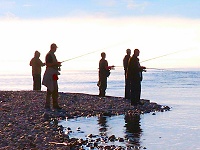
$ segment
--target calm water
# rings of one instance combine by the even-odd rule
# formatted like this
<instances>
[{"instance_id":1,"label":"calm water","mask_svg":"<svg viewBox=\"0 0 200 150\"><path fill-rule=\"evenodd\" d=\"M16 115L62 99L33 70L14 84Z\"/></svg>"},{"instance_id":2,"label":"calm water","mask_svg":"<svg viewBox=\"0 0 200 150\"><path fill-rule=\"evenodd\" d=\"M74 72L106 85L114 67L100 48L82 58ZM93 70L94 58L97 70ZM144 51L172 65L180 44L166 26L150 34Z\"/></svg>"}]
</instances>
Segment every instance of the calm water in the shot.
<instances>
[{"instance_id":1,"label":"calm water","mask_svg":"<svg viewBox=\"0 0 200 150\"><path fill-rule=\"evenodd\" d=\"M200 150L200 143L199 145L200 137L200 91L200 71L176 71L148 70L148 72L144 73L144 79L142 83L142 98L150 100L154 102L172 107L172 110L168 112L156 113L156 115L148 114L142 115L128 122L123 115L104 118L93 117L89 118L79 118L61 122L65 127L71 127L73 132L69 135L72 137L78 137L83 138L90 133L98 135L103 134L109 136L113 134L119 137L128 137L131 141L122 143L115 143L115 144L124 146L133 143L136 145L141 146L141 150L145 147L149 150ZM94 94L98 94L98 89L96 85L98 77L97 70L92 71L62 71L59 81L59 91L66 92L76 92ZM32 77L28 74L20 74L16 75L6 74L0 74L0 81L1 85L0 90L32 90ZM111 75L108 80L108 84L107 95L118 96L124 96L124 79L123 70L118 69L112 71ZM77 126L81 128L81 131L76 131ZM42 86L42 90L46 90L46 88ZM102 128L104 129L102 134Z\"/></svg>"}]
</instances>

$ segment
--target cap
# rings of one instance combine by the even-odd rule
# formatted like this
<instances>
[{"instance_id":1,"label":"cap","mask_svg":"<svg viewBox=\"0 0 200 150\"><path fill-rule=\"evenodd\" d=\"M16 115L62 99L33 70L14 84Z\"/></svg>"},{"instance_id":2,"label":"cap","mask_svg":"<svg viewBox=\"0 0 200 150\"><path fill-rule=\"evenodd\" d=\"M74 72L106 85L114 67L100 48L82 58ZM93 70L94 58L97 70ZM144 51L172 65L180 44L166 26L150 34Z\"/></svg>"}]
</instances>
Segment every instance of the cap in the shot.
<instances>
[{"instance_id":1,"label":"cap","mask_svg":"<svg viewBox=\"0 0 200 150\"><path fill-rule=\"evenodd\" d=\"M54 43L52 43L51 46L51 48L58 48L56 44Z\"/></svg>"}]
</instances>

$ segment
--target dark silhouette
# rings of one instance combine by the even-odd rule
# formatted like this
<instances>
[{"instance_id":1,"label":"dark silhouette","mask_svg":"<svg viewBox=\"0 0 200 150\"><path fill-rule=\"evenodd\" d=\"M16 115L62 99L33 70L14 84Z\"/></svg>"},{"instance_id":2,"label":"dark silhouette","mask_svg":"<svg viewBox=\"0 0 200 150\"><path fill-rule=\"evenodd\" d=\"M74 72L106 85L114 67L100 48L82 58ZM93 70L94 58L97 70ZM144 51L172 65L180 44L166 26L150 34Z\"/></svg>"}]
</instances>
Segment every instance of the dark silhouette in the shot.
<instances>
[{"instance_id":1,"label":"dark silhouette","mask_svg":"<svg viewBox=\"0 0 200 150\"><path fill-rule=\"evenodd\" d=\"M142 131L143 130L139 127L141 126L140 123L140 115L138 114L135 114L131 115L125 115L125 124L126 130L125 134L126 132L125 138L128 139L129 143L132 145L136 146L140 146L140 139Z\"/></svg>"},{"instance_id":2,"label":"dark silhouette","mask_svg":"<svg viewBox=\"0 0 200 150\"><path fill-rule=\"evenodd\" d=\"M140 52L137 48L136 50L135 48L134 53L130 59L129 60L127 74L127 79L130 80L131 88L130 92L131 104L132 105L137 106L135 105L141 104L140 100L141 92L141 86L142 76L142 72L145 71L146 67L140 66L139 60L138 57Z\"/></svg>"},{"instance_id":3,"label":"dark silhouette","mask_svg":"<svg viewBox=\"0 0 200 150\"><path fill-rule=\"evenodd\" d=\"M46 86L47 87L47 91L45 107L46 109L50 109L50 98L52 95L53 103L53 108L56 109L61 109L58 104L58 85L57 81L58 79L58 75L60 75L59 71L60 71L61 62L58 62L56 57L54 53L55 53L57 49L57 45L53 43L52 45L51 43L50 51L47 53L46 58L46 69L44 75L42 84Z\"/></svg>"},{"instance_id":4,"label":"dark silhouette","mask_svg":"<svg viewBox=\"0 0 200 150\"><path fill-rule=\"evenodd\" d=\"M108 78L110 74L110 70L113 68L115 67L113 66L108 66L108 63L106 59L105 61L106 55L103 51L101 54L102 59L101 57L101 60L99 62L99 80L97 85L99 86L99 95L100 97L104 97L106 92L105 92L107 88L107 76Z\"/></svg>"},{"instance_id":5,"label":"dark silhouette","mask_svg":"<svg viewBox=\"0 0 200 150\"><path fill-rule=\"evenodd\" d=\"M107 116L99 116L98 119L98 124L100 125L99 132L101 136L107 136L107 133L106 135L107 131L107 126L108 128L107 121Z\"/></svg>"},{"instance_id":6,"label":"dark silhouette","mask_svg":"<svg viewBox=\"0 0 200 150\"><path fill-rule=\"evenodd\" d=\"M125 99L130 99L130 79L129 81L126 77L128 65L128 62L131 56L130 57L131 53L131 50L129 49L127 49L126 52L127 53L124 58L123 60L123 64L125 77Z\"/></svg>"},{"instance_id":7,"label":"dark silhouette","mask_svg":"<svg viewBox=\"0 0 200 150\"><path fill-rule=\"evenodd\" d=\"M30 62L30 66L32 66L32 70L33 84L33 90L36 90L41 91L41 67L46 65L44 64L46 63L43 63L40 59L40 53L37 51L35 51L34 56L31 60Z\"/></svg>"}]
</instances>

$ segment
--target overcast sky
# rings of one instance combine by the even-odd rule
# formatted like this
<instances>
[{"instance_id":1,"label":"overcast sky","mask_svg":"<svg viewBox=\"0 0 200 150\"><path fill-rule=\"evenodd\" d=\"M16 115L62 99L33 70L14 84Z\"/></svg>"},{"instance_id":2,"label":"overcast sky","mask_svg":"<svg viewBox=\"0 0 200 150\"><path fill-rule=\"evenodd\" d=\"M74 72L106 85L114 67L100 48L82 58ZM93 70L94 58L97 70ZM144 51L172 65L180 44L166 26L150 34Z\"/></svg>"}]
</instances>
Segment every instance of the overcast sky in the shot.
<instances>
[{"instance_id":1,"label":"overcast sky","mask_svg":"<svg viewBox=\"0 0 200 150\"><path fill-rule=\"evenodd\" d=\"M188 18L199 19L200 15L200 0L0 0L0 15L2 18L13 17L24 19L50 18L65 17L70 17L88 15L115 17L117 18L120 17L157 16L174 17L179 17Z\"/></svg>"},{"instance_id":2,"label":"overcast sky","mask_svg":"<svg viewBox=\"0 0 200 150\"><path fill-rule=\"evenodd\" d=\"M18 65L26 69L22 70L27 70L29 61L33 55L35 50L39 50L43 61L51 43L55 42L60 47L56 53L58 57L61 61L94 51L100 50L98 53L78 59L83 62L81 68L88 67L88 64L93 64L92 68L97 68L99 58L101 50L107 52L107 58L112 65L122 65L121 62L125 54L126 48L138 48L142 51L140 57L142 61L166 54L184 50L187 51L181 53L153 61L145 62L145 65L152 67L164 67L168 68L173 67L200 67L200 17L200 0L0 0L0 30L1 50L4 54L0 56L0 63L9 63L13 61L22 62ZM66 63L63 67L69 68L73 65ZM9 70L8 66L0 69ZM19 54L23 54L23 57L17 57ZM80 66L80 61L76 68Z\"/></svg>"}]
</instances>

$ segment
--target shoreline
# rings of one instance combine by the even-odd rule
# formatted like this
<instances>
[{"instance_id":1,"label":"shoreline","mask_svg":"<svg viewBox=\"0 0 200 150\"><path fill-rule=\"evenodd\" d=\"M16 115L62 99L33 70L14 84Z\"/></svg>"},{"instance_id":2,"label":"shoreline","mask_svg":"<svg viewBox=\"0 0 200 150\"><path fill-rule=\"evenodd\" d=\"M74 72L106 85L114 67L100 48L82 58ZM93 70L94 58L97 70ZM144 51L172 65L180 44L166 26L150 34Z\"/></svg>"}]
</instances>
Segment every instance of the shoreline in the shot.
<instances>
[{"instance_id":1,"label":"shoreline","mask_svg":"<svg viewBox=\"0 0 200 150\"><path fill-rule=\"evenodd\" d=\"M101 115L104 116L125 115L130 117L134 115L138 115L153 112L160 112L169 111L171 107L160 105L149 100L142 100L143 104L142 106L134 107L130 105L130 100L127 100L122 97L112 97L114 96L99 97L96 95L87 94L83 93L67 93L59 92L59 105L64 109L61 111L57 111L52 109L51 111L45 111L44 106L46 95L46 91L0 91L0 114L1 118L0 135L0 150L9 149L30 149L34 150L55 149L79 149L81 146L81 142L77 143L79 139L70 139L68 135L64 134L62 126L58 126L57 121L76 117L84 117L97 116Z\"/></svg>"}]
</instances>

